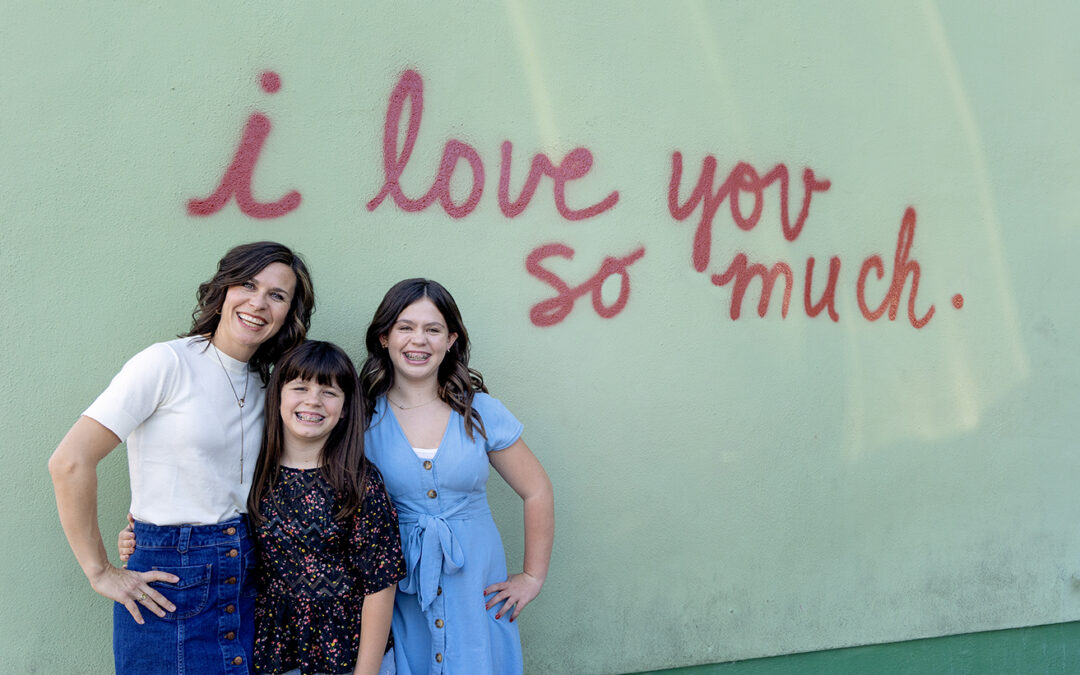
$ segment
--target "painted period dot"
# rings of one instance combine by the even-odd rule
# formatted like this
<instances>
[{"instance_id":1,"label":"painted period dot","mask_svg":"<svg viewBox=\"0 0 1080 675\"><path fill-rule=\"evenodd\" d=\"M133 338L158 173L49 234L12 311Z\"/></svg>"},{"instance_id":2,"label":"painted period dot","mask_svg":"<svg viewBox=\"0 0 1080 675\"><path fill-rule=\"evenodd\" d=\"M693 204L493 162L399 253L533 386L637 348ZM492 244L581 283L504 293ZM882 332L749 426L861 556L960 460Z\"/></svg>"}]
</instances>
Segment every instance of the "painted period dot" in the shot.
<instances>
[{"instance_id":1,"label":"painted period dot","mask_svg":"<svg viewBox=\"0 0 1080 675\"><path fill-rule=\"evenodd\" d=\"M962 295L958 293L952 297L952 302L953 306L957 309L962 309L964 303L964 299Z\"/></svg>"},{"instance_id":2,"label":"painted period dot","mask_svg":"<svg viewBox=\"0 0 1080 675\"><path fill-rule=\"evenodd\" d=\"M261 76L261 86L264 91L272 94L278 92L281 86L281 80L278 74L273 71L264 71Z\"/></svg>"}]
</instances>

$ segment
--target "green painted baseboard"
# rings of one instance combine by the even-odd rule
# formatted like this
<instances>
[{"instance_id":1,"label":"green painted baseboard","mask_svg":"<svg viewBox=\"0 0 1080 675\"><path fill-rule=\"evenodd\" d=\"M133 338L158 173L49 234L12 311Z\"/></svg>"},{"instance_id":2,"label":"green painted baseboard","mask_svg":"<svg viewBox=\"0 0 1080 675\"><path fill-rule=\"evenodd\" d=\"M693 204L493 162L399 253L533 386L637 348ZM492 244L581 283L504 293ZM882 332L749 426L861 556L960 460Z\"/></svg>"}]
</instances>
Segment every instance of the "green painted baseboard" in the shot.
<instances>
[{"instance_id":1,"label":"green painted baseboard","mask_svg":"<svg viewBox=\"0 0 1080 675\"><path fill-rule=\"evenodd\" d=\"M806 674L853 675L857 674L892 675L953 674L957 675L1036 674L1080 674L1080 621L1060 624L968 634L860 647L824 651L668 670L653 671L651 675L757 675Z\"/></svg>"}]
</instances>

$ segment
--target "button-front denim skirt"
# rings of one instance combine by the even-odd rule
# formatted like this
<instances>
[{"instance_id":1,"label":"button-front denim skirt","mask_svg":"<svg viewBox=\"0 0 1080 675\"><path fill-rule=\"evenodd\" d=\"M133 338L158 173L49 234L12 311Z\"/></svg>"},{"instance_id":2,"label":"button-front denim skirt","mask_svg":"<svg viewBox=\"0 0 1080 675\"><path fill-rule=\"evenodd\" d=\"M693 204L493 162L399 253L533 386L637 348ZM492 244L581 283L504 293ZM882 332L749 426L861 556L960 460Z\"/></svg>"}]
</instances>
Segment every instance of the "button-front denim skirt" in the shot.
<instances>
[{"instance_id":1,"label":"button-front denim skirt","mask_svg":"<svg viewBox=\"0 0 1080 675\"><path fill-rule=\"evenodd\" d=\"M128 569L138 571L161 570L178 576L181 580L175 584L156 582L151 584L177 607L161 619L140 605L145 624L137 624L123 604L115 603L113 640L116 671L119 675L248 675L253 652L255 585L255 554L245 518L241 517L214 525L200 526L157 526L135 522L136 548L128 562Z\"/></svg>"}]
</instances>

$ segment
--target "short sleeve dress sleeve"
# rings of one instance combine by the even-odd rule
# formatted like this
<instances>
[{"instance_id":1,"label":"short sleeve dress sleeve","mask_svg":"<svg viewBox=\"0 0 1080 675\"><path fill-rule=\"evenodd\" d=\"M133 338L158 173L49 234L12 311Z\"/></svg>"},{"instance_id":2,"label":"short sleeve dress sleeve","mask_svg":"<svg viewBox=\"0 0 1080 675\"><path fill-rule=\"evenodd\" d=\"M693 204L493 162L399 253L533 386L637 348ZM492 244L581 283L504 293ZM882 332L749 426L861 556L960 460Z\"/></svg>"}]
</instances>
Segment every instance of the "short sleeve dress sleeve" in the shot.
<instances>
[{"instance_id":1,"label":"short sleeve dress sleeve","mask_svg":"<svg viewBox=\"0 0 1080 675\"><path fill-rule=\"evenodd\" d=\"M369 595L384 589L405 578L406 568L401 549L399 526L397 515L386 491L382 477L377 468L369 462L367 481L362 507L354 516L351 552L353 565L360 577L364 595Z\"/></svg>"},{"instance_id":2,"label":"short sleeve dress sleeve","mask_svg":"<svg viewBox=\"0 0 1080 675\"><path fill-rule=\"evenodd\" d=\"M173 386L180 357L165 343L157 343L143 350L129 360L106 388L83 414L99 422L123 441L143 422L150 417L167 398Z\"/></svg>"},{"instance_id":3,"label":"short sleeve dress sleeve","mask_svg":"<svg viewBox=\"0 0 1080 675\"><path fill-rule=\"evenodd\" d=\"M474 398L473 405L480 415L483 422L486 436L486 450L490 452L504 449L514 444L522 435L523 425L500 401L484 393L477 393Z\"/></svg>"}]
</instances>

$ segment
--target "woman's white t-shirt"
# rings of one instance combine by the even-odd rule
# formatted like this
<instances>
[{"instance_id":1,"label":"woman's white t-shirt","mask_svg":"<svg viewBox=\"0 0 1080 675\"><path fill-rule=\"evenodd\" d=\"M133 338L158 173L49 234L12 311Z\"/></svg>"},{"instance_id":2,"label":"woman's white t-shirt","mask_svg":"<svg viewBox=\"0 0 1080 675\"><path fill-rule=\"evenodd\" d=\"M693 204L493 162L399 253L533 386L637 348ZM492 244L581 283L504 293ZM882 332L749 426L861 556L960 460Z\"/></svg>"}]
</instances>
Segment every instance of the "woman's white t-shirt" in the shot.
<instances>
[{"instance_id":1,"label":"woman's white t-shirt","mask_svg":"<svg viewBox=\"0 0 1080 675\"><path fill-rule=\"evenodd\" d=\"M265 391L258 375L245 363L232 359L201 338L191 337L154 344L130 359L94 403L83 413L109 429L127 444L132 500L130 510L136 520L158 525L215 524L247 512L246 502L262 437ZM241 410L234 395L243 397L246 377L248 392ZM243 450L241 446L241 413L243 420Z\"/></svg>"}]
</instances>

